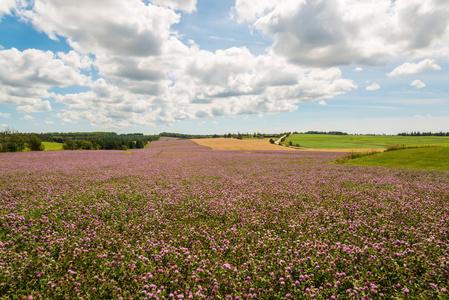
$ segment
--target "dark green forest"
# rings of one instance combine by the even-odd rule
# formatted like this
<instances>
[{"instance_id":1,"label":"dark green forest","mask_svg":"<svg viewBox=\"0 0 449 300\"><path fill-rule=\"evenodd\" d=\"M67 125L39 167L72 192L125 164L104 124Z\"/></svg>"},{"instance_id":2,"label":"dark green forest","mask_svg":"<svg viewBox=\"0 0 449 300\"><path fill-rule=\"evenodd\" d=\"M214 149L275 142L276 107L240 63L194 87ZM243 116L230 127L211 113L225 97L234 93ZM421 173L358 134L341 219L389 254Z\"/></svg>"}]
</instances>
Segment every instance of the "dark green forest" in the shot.
<instances>
[{"instance_id":1,"label":"dark green forest","mask_svg":"<svg viewBox=\"0 0 449 300\"><path fill-rule=\"evenodd\" d=\"M45 133L21 133L14 131L8 129L0 133L0 152L18 152L23 151L27 148L32 151L37 151L45 149L42 142L51 142L62 143L65 150L76 150L80 149L87 150L122 150L144 148L147 143L159 139L159 135L144 135L139 133L125 134L118 134L114 132L77 132L65 133L61 132Z\"/></svg>"}]
</instances>

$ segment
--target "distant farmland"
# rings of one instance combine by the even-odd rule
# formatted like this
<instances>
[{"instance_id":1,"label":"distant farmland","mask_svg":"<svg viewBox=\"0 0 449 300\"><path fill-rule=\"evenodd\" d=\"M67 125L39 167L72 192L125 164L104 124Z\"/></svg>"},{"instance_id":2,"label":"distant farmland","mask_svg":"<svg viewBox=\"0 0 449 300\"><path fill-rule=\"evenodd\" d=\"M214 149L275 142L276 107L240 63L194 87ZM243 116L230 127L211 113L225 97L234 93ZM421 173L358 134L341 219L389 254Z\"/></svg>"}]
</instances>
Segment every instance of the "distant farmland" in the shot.
<instances>
[{"instance_id":1,"label":"distant farmland","mask_svg":"<svg viewBox=\"0 0 449 300\"><path fill-rule=\"evenodd\" d=\"M294 149L271 144L268 139L241 139L243 140L232 138L212 138L208 139L193 139L191 140L199 145L208 147L215 150L275 150L277 151L282 150L294 150Z\"/></svg>"},{"instance_id":2,"label":"distant farmland","mask_svg":"<svg viewBox=\"0 0 449 300\"><path fill-rule=\"evenodd\" d=\"M431 136L385 136L377 135L379 136L361 135L336 135L314 134L292 134L286 139L285 143L291 141L293 145L299 144L302 147L317 149L380 149L385 148L389 145L394 144L417 145L422 144L449 144L449 137Z\"/></svg>"}]
</instances>

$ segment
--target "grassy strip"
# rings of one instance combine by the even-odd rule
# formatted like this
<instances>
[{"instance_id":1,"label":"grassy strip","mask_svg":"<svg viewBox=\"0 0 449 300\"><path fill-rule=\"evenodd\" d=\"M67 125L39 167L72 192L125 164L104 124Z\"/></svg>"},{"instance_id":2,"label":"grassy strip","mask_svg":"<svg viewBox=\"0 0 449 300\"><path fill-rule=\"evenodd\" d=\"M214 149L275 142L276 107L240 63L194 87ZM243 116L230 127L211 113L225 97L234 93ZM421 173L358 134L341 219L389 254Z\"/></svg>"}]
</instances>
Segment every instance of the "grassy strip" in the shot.
<instances>
[{"instance_id":1,"label":"grassy strip","mask_svg":"<svg viewBox=\"0 0 449 300\"><path fill-rule=\"evenodd\" d=\"M335 162L338 164L343 164L350 160L356 159L359 158L366 156L373 155L379 153L378 151L374 150L369 150L371 151L361 152L353 152L341 158L338 158Z\"/></svg>"},{"instance_id":2,"label":"grassy strip","mask_svg":"<svg viewBox=\"0 0 449 300\"><path fill-rule=\"evenodd\" d=\"M315 149L384 149L390 145L394 144L403 145L441 144L449 144L449 137L443 136L425 136L421 137L409 136L381 136L359 135L347 135L343 136L327 135L299 134L292 134L286 139L285 143L289 143L291 141L293 145L298 144L303 147Z\"/></svg>"},{"instance_id":3,"label":"grassy strip","mask_svg":"<svg viewBox=\"0 0 449 300\"><path fill-rule=\"evenodd\" d=\"M422 144L414 145L396 144L392 144L388 146L387 147L385 151L391 151L408 149L419 148L423 148L438 147L442 145L438 144Z\"/></svg>"},{"instance_id":4,"label":"grassy strip","mask_svg":"<svg viewBox=\"0 0 449 300\"><path fill-rule=\"evenodd\" d=\"M340 162L341 164L363 166L376 166L392 168L417 169L434 170L441 170L445 171L449 170L449 147L429 147L407 148L400 151L388 151L374 155L361 157Z\"/></svg>"},{"instance_id":5,"label":"grassy strip","mask_svg":"<svg viewBox=\"0 0 449 300\"><path fill-rule=\"evenodd\" d=\"M43 143L45 147L45 151L56 151L63 150L63 145L62 143L50 142L43 142Z\"/></svg>"}]
</instances>

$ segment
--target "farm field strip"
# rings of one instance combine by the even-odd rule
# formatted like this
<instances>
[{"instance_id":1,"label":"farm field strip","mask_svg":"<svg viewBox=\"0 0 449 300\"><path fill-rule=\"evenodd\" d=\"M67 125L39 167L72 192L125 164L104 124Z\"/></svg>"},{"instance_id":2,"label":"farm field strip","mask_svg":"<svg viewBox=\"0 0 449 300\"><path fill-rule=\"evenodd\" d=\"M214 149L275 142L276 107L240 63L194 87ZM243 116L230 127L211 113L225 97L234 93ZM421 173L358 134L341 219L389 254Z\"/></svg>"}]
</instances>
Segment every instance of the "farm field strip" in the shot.
<instances>
[{"instance_id":1,"label":"farm field strip","mask_svg":"<svg viewBox=\"0 0 449 300\"><path fill-rule=\"evenodd\" d=\"M293 145L298 144L302 147L317 149L385 149L388 145L395 144L415 145L424 144L438 144L449 145L449 137L443 136L380 136L358 135L336 135L314 134L293 134L288 137L288 141L292 141Z\"/></svg>"},{"instance_id":2,"label":"farm field strip","mask_svg":"<svg viewBox=\"0 0 449 300\"><path fill-rule=\"evenodd\" d=\"M208 147L215 150L264 150L287 151L296 151L295 149L271 144L268 139L242 139L242 140L231 138L211 138L209 139L194 139L190 140L201 146Z\"/></svg>"},{"instance_id":3,"label":"farm field strip","mask_svg":"<svg viewBox=\"0 0 449 300\"><path fill-rule=\"evenodd\" d=\"M449 147L445 146L439 147L417 148L403 149L395 151L389 151L381 154L371 155L349 160L344 164L348 165L371 166L390 167L414 169L443 170L449 170Z\"/></svg>"},{"instance_id":4,"label":"farm field strip","mask_svg":"<svg viewBox=\"0 0 449 300\"><path fill-rule=\"evenodd\" d=\"M298 151L268 151L249 153L234 151L213 151L187 140L152 142L152 148L135 150L124 156L122 151L69 151L6 153L0 154L0 299L9 299L235 299L404 299L446 299L449 295L449 172L405 170L327 164L339 157L342 153Z\"/></svg>"}]
</instances>

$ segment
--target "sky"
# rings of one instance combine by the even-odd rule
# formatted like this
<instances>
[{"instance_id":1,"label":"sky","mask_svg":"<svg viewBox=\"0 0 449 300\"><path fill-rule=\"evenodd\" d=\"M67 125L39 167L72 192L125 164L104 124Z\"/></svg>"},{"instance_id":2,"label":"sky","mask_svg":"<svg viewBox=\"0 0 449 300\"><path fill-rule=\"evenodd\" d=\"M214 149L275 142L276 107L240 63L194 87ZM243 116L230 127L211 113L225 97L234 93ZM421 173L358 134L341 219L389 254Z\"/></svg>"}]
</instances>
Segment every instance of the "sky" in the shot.
<instances>
[{"instance_id":1,"label":"sky","mask_svg":"<svg viewBox=\"0 0 449 300\"><path fill-rule=\"evenodd\" d=\"M136 133L154 134L165 132L200 134L261 132L272 133L292 131L342 131L350 133L391 134L415 131L449 132L449 1L444 0L206 0L0 0L0 131L10 129L22 132L114 131L120 133Z\"/></svg>"}]
</instances>

